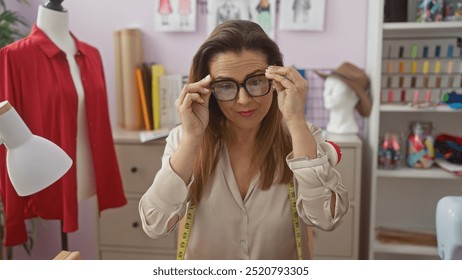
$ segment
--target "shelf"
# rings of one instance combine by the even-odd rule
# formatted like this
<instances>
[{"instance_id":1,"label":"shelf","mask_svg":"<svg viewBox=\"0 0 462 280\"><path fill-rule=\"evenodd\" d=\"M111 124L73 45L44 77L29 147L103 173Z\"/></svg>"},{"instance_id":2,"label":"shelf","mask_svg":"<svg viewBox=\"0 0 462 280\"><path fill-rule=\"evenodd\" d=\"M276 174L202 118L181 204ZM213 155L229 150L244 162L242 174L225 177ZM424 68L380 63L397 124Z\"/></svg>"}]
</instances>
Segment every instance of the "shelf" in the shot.
<instances>
[{"instance_id":1,"label":"shelf","mask_svg":"<svg viewBox=\"0 0 462 280\"><path fill-rule=\"evenodd\" d=\"M450 179L461 180L462 176L457 176L450 173L440 168L435 167L428 169L415 169L405 167L393 170L377 169L377 176L381 178L394 178L417 179Z\"/></svg>"},{"instance_id":2,"label":"shelf","mask_svg":"<svg viewBox=\"0 0 462 280\"><path fill-rule=\"evenodd\" d=\"M446 22L409 22L387 23L383 23L383 31L390 30L402 30L406 31L419 30L439 30L458 29L462 28L462 21L450 21Z\"/></svg>"},{"instance_id":3,"label":"shelf","mask_svg":"<svg viewBox=\"0 0 462 280\"><path fill-rule=\"evenodd\" d=\"M457 109L453 109L448 106L440 106L424 108L417 108L409 105L401 104L383 104L381 105L380 106L380 111L383 112L420 112L429 113L434 112L461 113L462 111Z\"/></svg>"},{"instance_id":4,"label":"shelf","mask_svg":"<svg viewBox=\"0 0 462 280\"><path fill-rule=\"evenodd\" d=\"M408 245L404 244L389 244L380 242L376 240L374 248L375 253L399 254L412 255L418 255L429 256L437 258L438 254L437 247L429 246Z\"/></svg>"},{"instance_id":5,"label":"shelf","mask_svg":"<svg viewBox=\"0 0 462 280\"><path fill-rule=\"evenodd\" d=\"M462 28L462 21L457 21L453 22L441 22L419 23L415 22L393 23L383 23L383 32L384 38L398 37L407 39L412 38L421 38L430 37L435 38L452 37L456 37L460 36L460 31Z\"/></svg>"}]
</instances>

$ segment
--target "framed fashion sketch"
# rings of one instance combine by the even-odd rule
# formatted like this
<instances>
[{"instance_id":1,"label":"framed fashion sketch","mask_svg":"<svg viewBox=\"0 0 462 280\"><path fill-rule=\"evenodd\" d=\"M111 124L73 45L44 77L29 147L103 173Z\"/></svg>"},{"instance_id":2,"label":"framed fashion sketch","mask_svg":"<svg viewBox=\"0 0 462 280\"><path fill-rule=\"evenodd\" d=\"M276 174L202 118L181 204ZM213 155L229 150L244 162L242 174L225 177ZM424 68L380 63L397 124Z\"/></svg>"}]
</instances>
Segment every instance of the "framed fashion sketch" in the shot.
<instances>
[{"instance_id":1,"label":"framed fashion sketch","mask_svg":"<svg viewBox=\"0 0 462 280\"><path fill-rule=\"evenodd\" d=\"M325 4L326 6L325 0L285 0L280 2L280 30L295 30L318 31L322 31L324 27Z\"/></svg>"},{"instance_id":2,"label":"framed fashion sketch","mask_svg":"<svg viewBox=\"0 0 462 280\"><path fill-rule=\"evenodd\" d=\"M192 32L196 30L196 15L197 1L193 0L155 0L154 2L155 12L154 16L155 26L156 31L169 31L173 32L178 31Z\"/></svg>"},{"instance_id":3,"label":"framed fashion sketch","mask_svg":"<svg viewBox=\"0 0 462 280\"><path fill-rule=\"evenodd\" d=\"M228 20L239 19L250 20L249 9L249 0L216 0L214 1L207 1L208 25L208 33L210 33L215 27L224 22Z\"/></svg>"},{"instance_id":4,"label":"framed fashion sketch","mask_svg":"<svg viewBox=\"0 0 462 280\"><path fill-rule=\"evenodd\" d=\"M211 1L207 1L208 21L208 29L209 33L218 25L228 20L238 19L251 20L259 24L268 35L270 37L274 39L275 31L276 5L276 0L215 0Z\"/></svg>"},{"instance_id":5,"label":"framed fashion sketch","mask_svg":"<svg viewBox=\"0 0 462 280\"><path fill-rule=\"evenodd\" d=\"M259 24L270 38L275 39L275 29L276 7L276 0L249 0L249 7L250 19L255 22Z\"/></svg>"}]
</instances>

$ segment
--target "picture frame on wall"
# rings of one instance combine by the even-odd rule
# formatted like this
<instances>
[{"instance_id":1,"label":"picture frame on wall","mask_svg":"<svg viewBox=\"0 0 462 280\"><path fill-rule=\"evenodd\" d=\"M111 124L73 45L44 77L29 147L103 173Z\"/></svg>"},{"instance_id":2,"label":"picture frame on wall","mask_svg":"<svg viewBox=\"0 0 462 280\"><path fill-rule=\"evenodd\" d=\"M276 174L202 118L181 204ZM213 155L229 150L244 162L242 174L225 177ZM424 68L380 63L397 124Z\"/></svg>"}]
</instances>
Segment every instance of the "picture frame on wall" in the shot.
<instances>
[{"instance_id":1,"label":"picture frame on wall","mask_svg":"<svg viewBox=\"0 0 462 280\"><path fill-rule=\"evenodd\" d=\"M228 20L233 20L237 19L250 20L249 9L249 4L247 0L216 0L214 1L207 1L207 12L208 16L207 21L208 29L208 33L211 33L215 27L224 22Z\"/></svg>"},{"instance_id":2,"label":"picture frame on wall","mask_svg":"<svg viewBox=\"0 0 462 280\"><path fill-rule=\"evenodd\" d=\"M268 36L274 40L275 38L275 34L276 4L276 0L250 0L249 3L250 3L249 10L251 18L249 19L259 24Z\"/></svg>"},{"instance_id":3,"label":"picture frame on wall","mask_svg":"<svg viewBox=\"0 0 462 280\"><path fill-rule=\"evenodd\" d=\"M324 27L325 8L326 2L325 0L287 0L283 1L280 1L280 22L279 22L281 30L290 30L313 31L323 31Z\"/></svg>"},{"instance_id":4,"label":"picture frame on wall","mask_svg":"<svg viewBox=\"0 0 462 280\"><path fill-rule=\"evenodd\" d=\"M155 7L154 16L154 26L157 31L172 32L192 32L196 31L197 1L193 0L155 0L154 3Z\"/></svg>"},{"instance_id":5,"label":"picture frame on wall","mask_svg":"<svg viewBox=\"0 0 462 280\"><path fill-rule=\"evenodd\" d=\"M208 21L208 34L218 25L228 20L240 19L253 21L259 24L268 35L270 38L274 39L275 35L276 2L276 0L216 0L212 1L207 1Z\"/></svg>"}]
</instances>

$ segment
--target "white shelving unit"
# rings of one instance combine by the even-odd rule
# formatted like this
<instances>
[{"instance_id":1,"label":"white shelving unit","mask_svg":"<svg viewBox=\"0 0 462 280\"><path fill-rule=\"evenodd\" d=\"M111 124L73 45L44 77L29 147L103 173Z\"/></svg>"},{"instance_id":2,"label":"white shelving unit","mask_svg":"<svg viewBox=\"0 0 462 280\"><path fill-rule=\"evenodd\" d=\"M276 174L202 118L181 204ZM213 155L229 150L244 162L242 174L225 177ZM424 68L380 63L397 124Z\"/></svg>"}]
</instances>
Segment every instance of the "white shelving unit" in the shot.
<instances>
[{"instance_id":1,"label":"white shelving unit","mask_svg":"<svg viewBox=\"0 0 462 280\"><path fill-rule=\"evenodd\" d=\"M442 133L462 135L462 110L455 110L442 106L431 108L415 108L407 105L381 104L383 47L385 40L393 39L402 40L423 40L462 36L462 22L410 23L383 23L384 0L372 0L368 2L369 7L367 61L366 71L371 79L371 93L373 100L373 109L367 124L368 135L365 144L365 154L369 156L363 160L364 175L363 184L370 186L365 196L369 202L366 216L369 223L366 227L368 232L368 247L363 250L364 258L375 259L438 259L437 246L418 246L410 244L383 243L376 239L376 228L385 227L411 231L436 233L435 228L435 216L436 204L441 197L449 195L462 195L462 179L436 167L423 170L404 167L393 170L382 170L378 168L378 149L381 136L388 131L392 131L407 134L410 122L417 120L426 121L431 121L434 127L432 136ZM460 47L455 47L454 52L458 58L460 52ZM459 67L455 72L460 73Z\"/></svg>"}]
</instances>

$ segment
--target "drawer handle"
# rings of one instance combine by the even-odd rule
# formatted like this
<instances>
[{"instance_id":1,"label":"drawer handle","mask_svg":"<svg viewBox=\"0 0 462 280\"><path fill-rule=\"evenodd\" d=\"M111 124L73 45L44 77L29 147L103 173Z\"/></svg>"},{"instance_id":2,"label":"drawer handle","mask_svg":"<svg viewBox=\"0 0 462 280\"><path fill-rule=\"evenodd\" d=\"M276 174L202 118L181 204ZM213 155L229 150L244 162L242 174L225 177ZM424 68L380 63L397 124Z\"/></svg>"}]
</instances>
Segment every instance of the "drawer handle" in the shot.
<instances>
[{"instance_id":1,"label":"drawer handle","mask_svg":"<svg viewBox=\"0 0 462 280\"><path fill-rule=\"evenodd\" d=\"M137 222L133 222L132 225L133 228L138 228L139 227L139 223Z\"/></svg>"},{"instance_id":2,"label":"drawer handle","mask_svg":"<svg viewBox=\"0 0 462 280\"><path fill-rule=\"evenodd\" d=\"M131 170L132 173L136 173L138 170L138 168L136 167L132 167Z\"/></svg>"}]
</instances>

